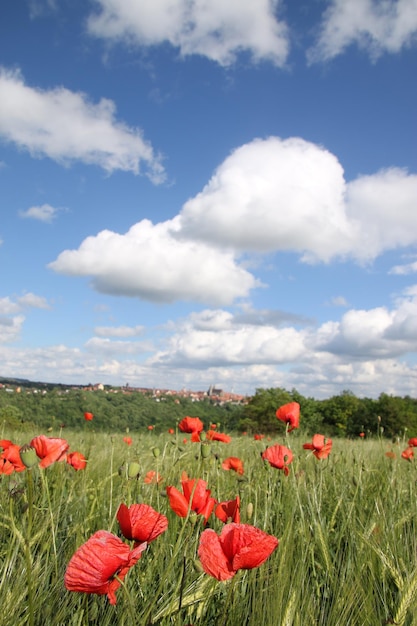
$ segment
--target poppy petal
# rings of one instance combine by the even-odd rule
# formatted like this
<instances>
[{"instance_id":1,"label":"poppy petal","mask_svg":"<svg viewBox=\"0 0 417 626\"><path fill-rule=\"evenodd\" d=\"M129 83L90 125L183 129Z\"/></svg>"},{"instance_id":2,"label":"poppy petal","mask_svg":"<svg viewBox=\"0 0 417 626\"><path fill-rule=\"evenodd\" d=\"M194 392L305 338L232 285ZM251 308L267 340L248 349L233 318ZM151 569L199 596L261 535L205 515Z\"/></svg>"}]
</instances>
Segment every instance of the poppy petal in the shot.
<instances>
[{"instance_id":1,"label":"poppy petal","mask_svg":"<svg viewBox=\"0 0 417 626\"><path fill-rule=\"evenodd\" d=\"M253 526L245 524L234 524L233 523L224 527L221 534L220 539L223 549L226 555L231 561L234 570L243 569L251 569L259 566L268 558L278 545L278 539Z\"/></svg>"},{"instance_id":2,"label":"poppy petal","mask_svg":"<svg viewBox=\"0 0 417 626\"><path fill-rule=\"evenodd\" d=\"M77 550L69 562L64 579L65 586L68 590L102 595L107 593L110 604L116 604L115 592L130 568L137 562L147 544L142 544L132 551L129 546L116 536L104 530L99 530L92 537ZM119 580L113 577L117 576Z\"/></svg>"},{"instance_id":3,"label":"poppy petal","mask_svg":"<svg viewBox=\"0 0 417 626\"><path fill-rule=\"evenodd\" d=\"M178 516L182 517L186 517L188 513L189 505L184 495L180 493L178 489L172 486L166 488L166 492L169 499L169 503L171 508Z\"/></svg>"},{"instance_id":4,"label":"poppy petal","mask_svg":"<svg viewBox=\"0 0 417 626\"><path fill-rule=\"evenodd\" d=\"M202 567L206 573L220 581L224 581L233 577L235 573L222 548L219 537L213 529L206 529L201 535L198 554Z\"/></svg>"}]
</instances>

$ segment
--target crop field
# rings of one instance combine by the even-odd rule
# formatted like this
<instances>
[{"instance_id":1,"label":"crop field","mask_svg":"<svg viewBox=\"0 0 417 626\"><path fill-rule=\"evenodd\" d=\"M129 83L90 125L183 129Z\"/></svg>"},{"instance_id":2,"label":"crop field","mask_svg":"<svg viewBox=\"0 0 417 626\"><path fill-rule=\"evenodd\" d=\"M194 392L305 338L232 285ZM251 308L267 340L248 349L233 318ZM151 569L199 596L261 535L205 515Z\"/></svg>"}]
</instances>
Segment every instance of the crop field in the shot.
<instances>
[{"instance_id":1,"label":"crop field","mask_svg":"<svg viewBox=\"0 0 417 626\"><path fill-rule=\"evenodd\" d=\"M334 439L323 455L313 446L312 439L297 429L274 438L228 432L230 440L214 429L198 437L177 429L95 434L93 421L86 423L83 431L30 432L1 432L2 460L0 480L0 620L1 626L130 626L134 625L269 626L411 626L417 623L417 471L413 448L404 441L393 442L380 438ZM18 447L25 464L22 468L13 453ZM20 448L32 441L31 449Z\"/></svg>"}]
</instances>

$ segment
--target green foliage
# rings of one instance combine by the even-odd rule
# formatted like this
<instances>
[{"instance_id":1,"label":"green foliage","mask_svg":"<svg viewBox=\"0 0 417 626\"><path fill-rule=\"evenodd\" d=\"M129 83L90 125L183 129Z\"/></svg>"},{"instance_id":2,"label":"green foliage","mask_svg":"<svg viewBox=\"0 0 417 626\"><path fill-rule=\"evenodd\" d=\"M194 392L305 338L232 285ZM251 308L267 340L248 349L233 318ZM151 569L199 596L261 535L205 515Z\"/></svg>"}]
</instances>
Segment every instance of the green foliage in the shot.
<instances>
[{"instance_id":1,"label":"green foliage","mask_svg":"<svg viewBox=\"0 0 417 626\"><path fill-rule=\"evenodd\" d=\"M238 405L230 403L217 404L209 398L195 403L191 399L168 395L154 396L150 393L125 392L120 389L107 388L102 391L89 391L59 387L34 389L25 386L19 394L0 389L0 423L5 427L30 427L35 424L43 429L64 427L68 429L87 429L100 432L122 431L128 429L134 432L152 424L160 432L176 425L185 415L201 418L207 427L211 422L215 422L220 430L270 434L277 434L285 432L285 425L275 418L276 409L289 402L299 402L301 410L300 430L308 435L320 432L329 436L356 437L363 431L368 436L395 438L402 437L406 431L411 436L417 436L417 399L381 394L378 399L358 398L350 390L323 400L304 397L294 389L290 391L280 388L257 389L246 405ZM86 410L94 414L94 421L86 425L83 415Z\"/></svg>"}]
</instances>

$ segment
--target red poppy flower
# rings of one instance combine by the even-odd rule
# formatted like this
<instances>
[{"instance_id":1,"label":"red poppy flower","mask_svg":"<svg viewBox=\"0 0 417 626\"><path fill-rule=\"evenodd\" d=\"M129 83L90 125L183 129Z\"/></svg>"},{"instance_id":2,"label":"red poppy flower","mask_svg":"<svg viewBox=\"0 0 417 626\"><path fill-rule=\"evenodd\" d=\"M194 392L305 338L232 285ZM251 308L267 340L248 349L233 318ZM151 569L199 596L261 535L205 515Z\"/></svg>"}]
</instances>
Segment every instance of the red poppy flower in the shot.
<instances>
[{"instance_id":1,"label":"red poppy flower","mask_svg":"<svg viewBox=\"0 0 417 626\"><path fill-rule=\"evenodd\" d=\"M45 468L58 461L63 461L66 457L66 453L69 448L69 444L66 440L58 438L49 438L43 435L41 435L31 440L30 444L35 450L37 455L41 460L38 467Z\"/></svg>"},{"instance_id":2,"label":"red poppy flower","mask_svg":"<svg viewBox=\"0 0 417 626\"><path fill-rule=\"evenodd\" d=\"M92 421L94 416L93 413L89 412L84 412L84 417L86 421Z\"/></svg>"},{"instance_id":3,"label":"red poppy flower","mask_svg":"<svg viewBox=\"0 0 417 626\"><path fill-rule=\"evenodd\" d=\"M210 496L211 491L207 489L207 483L200 479L196 480L187 478L185 473L181 482L183 492L182 495L176 487L168 486L166 490L172 510L180 517L186 517L190 510L202 515L206 522L210 515L216 502L214 498Z\"/></svg>"},{"instance_id":4,"label":"red poppy flower","mask_svg":"<svg viewBox=\"0 0 417 626\"><path fill-rule=\"evenodd\" d=\"M150 484L153 483L157 484L161 482L162 482L163 478L159 473L153 470L149 471L148 471L144 478L144 483Z\"/></svg>"},{"instance_id":5,"label":"red poppy flower","mask_svg":"<svg viewBox=\"0 0 417 626\"><path fill-rule=\"evenodd\" d=\"M4 440L0 440L0 448L2 448L3 453L10 445L14 445L12 443L12 441L3 439Z\"/></svg>"},{"instance_id":6,"label":"red poppy flower","mask_svg":"<svg viewBox=\"0 0 417 626\"><path fill-rule=\"evenodd\" d=\"M328 438L326 439L323 435L319 434L315 434L312 439L312 443L307 443L303 445L303 448L312 450L314 455L318 459L324 459L328 457L331 451L332 445L332 440Z\"/></svg>"},{"instance_id":7,"label":"red poppy flower","mask_svg":"<svg viewBox=\"0 0 417 626\"><path fill-rule=\"evenodd\" d=\"M169 428L168 431L169 434L173 435L175 432L176 431L172 428Z\"/></svg>"},{"instance_id":8,"label":"red poppy flower","mask_svg":"<svg viewBox=\"0 0 417 626\"><path fill-rule=\"evenodd\" d=\"M401 454L401 456L402 458L411 462L411 461L414 456L414 452L413 447L409 446L411 447L406 448Z\"/></svg>"},{"instance_id":9,"label":"red poppy flower","mask_svg":"<svg viewBox=\"0 0 417 626\"><path fill-rule=\"evenodd\" d=\"M0 458L0 475L8 475L12 474L15 470L13 464L2 456Z\"/></svg>"},{"instance_id":10,"label":"red poppy flower","mask_svg":"<svg viewBox=\"0 0 417 626\"><path fill-rule=\"evenodd\" d=\"M385 456L389 458L394 459L396 458L396 455L392 450L390 451L385 452Z\"/></svg>"},{"instance_id":11,"label":"red poppy flower","mask_svg":"<svg viewBox=\"0 0 417 626\"><path fill-rule=\"evenodd\" d=\"M289 470L288 465L292 462L293 458L293 454L291 450L282 445L276 444L266 449L262 455L263 459L268 461L272 467L279 469L283 469L284 473L286 476L289 474Z\"/></svg>"},{"instance_id":12,"label":"red poppy flower","mask_svg":"<svg viewBox=\"0 0 417 626\"><path fill-rule=\"evenodd\" d=\"M168 526L168 519L162 514L158 512L149 505L145 504L132 504L129 508L123 503L118 507L117 518L122 533L126 539L133 540L137 543L141 543L145 542L149 543L155 539L161 534L167 530Z\"/></svg>"},{"instance_id":13,"label":"red poppy flower","mask_svg":"<svg viewBox=\"0 0 417 626\"><path fill-rule=\"evenodd\" d=\"M225 470L233 470L239 474L242 475L244 474L244 469L243 462L240 458L236 457L228 457L223 461L221 466Z\"/></svg>"},{"instance_id":14,"label":"red poppy flower","mask_svg":"<svg viewBox=\"0 0 417 626\"><path fill-rule=\"evenodd\" d=\"M148 544L142 543L131 550L129 546L116 536L104 530L99 530L75 552L68 565L64 579L65 586L69 591L73 591L103 595L107 594L110 604L116 604L116 597L115 593L131 567L135 565Z\"/></svg>"},{"instance_id":15,"label":"red poppy flower","mask_svg":"<svg viewBox=\"0 0 417 626\"><path fill-rule=\"evenodd\" d=\"M126 435L123 439L123 440L126 444L130 446L131 444L132 446L132 438L127 436Z\"/></svg>"},{"instance_id":16,"label":"red poppy flower","mask_svg":"<svg viewBox=\"0 0 417 626\"><path fill-rule=\"evenodd\" d=\"M149 425L148 424L147 429L150 431L154 430L154 426L153 425Z\"/></svg>"},{"instance_id":17,"label":"red poppy flower","mask_svg":"<svg viewBox=\"0 0 417 626\"><path fill-rule=\"evenodd\" d=\"M417 437L413 437L415 438L410 438L408 441L408 446L411 447L417 447ZM0 444L1 446L1 441Z\"/></svg>"},{"instance_id":18,"label":"red poppy flower","mask_svg":"<svg viewBox=\"0 0 417 626\"><path fill-rule=\"evenodd\" d=\"M264 434L255 434L254 436L254 440L258 440L258 441L262 440L265 436Z\"/></svg>"},{"instance_id":19,"label":"red poppy flower","mask_svg":"<svg viewBox=\"0 0 417 626\"><path fill-rule=\"evenodd\" d=\"M179 428L182 432L191 433L191 439L194 443L200 441L200 434L204 428L203 422L197 417L191 417L187 416L182 419L179 424Z\"/></svg>"},{"instance_id":20,"label":"red poppy flower","mask_svg":"<svg viewBox=\"0 0 417 626\"><path fill-rule=\"evenodd\" d=\"M364 438L365 436L365 432L361 432L360 434L359 432L359 437Z\"/></svg>"},{"instance_id":21,"label":"red poppy flower","mask_svg":"<svg viewBox=\"0 0 417 626\"><path fill-rule=\"evenodd\" d=\"M208 430L206 434L206 436L207 440L223 442L224 443L230 443L231 439L232 438L228 435L224 433L219 433L212 430Z\"/></svg>"},{"instance_id":22,"label":"red poppy flower","mask_svg":"<svg viewBox=\"0 0 417 626\"><path fill-rule=\"evenodd\" d=\"M225 523L229 520L235 523L240 523L240 499L238 495L234 500L232 500L221 502L216 506L214 513L216 517Z\"/></svg>"},{"instance_id":23,"label":"red poppy flower","mask_svg":"<svg viewBox=\"0 0 417 626\"><path fill-rule=\"evenodd\" d=\"M204 530L201 536L198 553L201 564L205 572L220 581L231 579L239 569L250 569L261 566L277 547L279 542L276 538L253 526L244 524L231 523L224 526L219 537L212 529Z\"/></svg>"},{"instance_id":24,"label":"red poppy flower","mask_svg":"<svg viewBox=\"0 0 417 626\"><path fill-rule=\"evenodd\" d=\"M22 461L20 455L20 447L16 444L10 443L0 456L0 459L4 461L3 466L3 470L1 473L11 474L13 471L20 472L25 471L26 467ZM13 467L12 471L10 471L9 463Z\"/></svg>"},{"instance_id":25,"label":"red poppy flower","mask_svg":"<svg viewBox=\"0 0 417 626\"><path fill-rule=\"evenodd\" d=\"M284 422L289 425L288 432L290 432L294 429L299 427L300 407L299 403L295 402L292 402L287 404L280 407L276 412L276 416L279 420Z\"/></svg>"},{"instance_id":26,"label":"red poppy flower","mask_svg":"<svg viewBox=\"0 0 417 626\"><path fill-rule=\"evenodd\" d=\"M71 465L75 470L84 470L87 464L87 461L85 457L82 453L78 452L72 452L67 455L67 463Z\"/></svg>"},{"instance_id":27,"label":"red poppy flower","mask_svg":"<svg viewBox=\"0 0 417 626\"><path fill-rule=\"evenodd\" d=\"M217 424L215 423L211 423L210 425L210 429L215 430L217 429Z\"/></svg>"}]
</instances>

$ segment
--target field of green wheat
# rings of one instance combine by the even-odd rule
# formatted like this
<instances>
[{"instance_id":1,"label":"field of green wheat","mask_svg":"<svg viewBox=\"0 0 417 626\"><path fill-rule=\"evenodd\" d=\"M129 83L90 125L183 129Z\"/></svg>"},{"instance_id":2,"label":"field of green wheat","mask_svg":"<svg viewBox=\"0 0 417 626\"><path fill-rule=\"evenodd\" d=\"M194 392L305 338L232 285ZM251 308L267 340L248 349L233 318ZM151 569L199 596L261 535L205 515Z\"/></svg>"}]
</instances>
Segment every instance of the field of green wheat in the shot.
<instances>
[{"instance_id":1,"label":"field of green wheat","mask_svg":"<svg viewBox=\"0 0 417 626\"><path fill-rule=\"evenodd\" d=\"M136 625L253 626L411 626L417 623L417 468L413 453L402 457L407 441L392 442L381 439L334 440L327 458L317 458L313 450L302 447L308 439L298 430L273 439L230 433L230 442L203 439L195 442L177 429L172 433L151 431L107 434L95 433L88 423L84 432L50 432L41 434L68 442L67 456L75 450L88 460L84 469L64 459L41 467L33 459L23 471L9 471L5 459L0 480L0 622L1 626L132 626ZM147 543L132 566L92 574L93 562L76 561L71 574L81 577L88 591L69 590L64 580L70 561L83 545L94 548L90 538L114 535L113 544L130 558L139 542L123 535L118 517L119 507L145 504L167 520L166 527ZM264 544L246 546L244 535L239 535L242 545L226 548L241 552L224 580L207 572L207 567L225 567L216 540L228 523L278 540L258 566L256 562ZM173 509L170 494L183 493L181 481L193 479L190 506L182 517ZM0 432L4 450L12 442L20 447L41 433ZM284 446L287 451L282 469L270 464L262 453L275 446ZM205 480L204 492L212 503L212 510L192 510L192 498L202 484ZM112 604L105 589L90 589L90 576L104 576L107 586L113 586L115 599ZM218 502L234 502L231 517L224 522L215 514ZM107 539L100 554L93 555L106 567ZM242 463L225 470L229 458L236 458ZM201 557L202 535L211 539Z\"/></svg>"}]
</instances>

